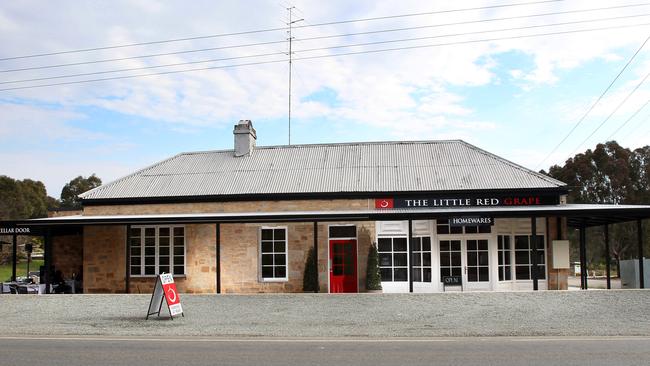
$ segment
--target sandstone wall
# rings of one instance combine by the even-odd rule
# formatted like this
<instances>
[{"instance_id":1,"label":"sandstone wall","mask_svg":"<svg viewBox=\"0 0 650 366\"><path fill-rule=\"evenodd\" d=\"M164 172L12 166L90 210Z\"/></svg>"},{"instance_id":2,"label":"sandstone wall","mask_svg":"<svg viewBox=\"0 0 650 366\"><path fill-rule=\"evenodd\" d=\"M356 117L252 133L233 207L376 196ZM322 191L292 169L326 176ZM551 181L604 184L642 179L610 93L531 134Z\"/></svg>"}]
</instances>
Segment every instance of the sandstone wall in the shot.
<instances>
[{"instance_id":1,"label":"sandstone wall","mask_svg":"<svg viewBox=\"0 0 650 366\"><path fill-rule=\"evenodd\" d=\"M83 257L84 293L118 293L125 292L125 266L126 230L125 226L84 226L83 249Z\"/></svg>"},{"instance_id":2,"label":"sandstone wall","mask_svg":"<svg viewBox=\"0 0 650 366\"><path fill-rule=\"evenodd\" d=\"M83 265L83 234L77 234L75 235L71 235L53 236L52 242L53 256L52 260L55 270L61 270L65 279L70 278L81 270ZM38 271L38 268L33 269Z\"/></svg>"}]
</instances>

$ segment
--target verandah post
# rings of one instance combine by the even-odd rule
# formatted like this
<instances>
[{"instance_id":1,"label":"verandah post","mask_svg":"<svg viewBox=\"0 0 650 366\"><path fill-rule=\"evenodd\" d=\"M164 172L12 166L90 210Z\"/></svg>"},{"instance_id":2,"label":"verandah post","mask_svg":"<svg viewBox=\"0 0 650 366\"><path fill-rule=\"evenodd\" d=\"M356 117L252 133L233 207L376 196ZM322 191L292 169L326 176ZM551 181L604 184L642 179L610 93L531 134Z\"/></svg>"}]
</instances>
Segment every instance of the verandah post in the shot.
<instances>
[{"instance_id":1,"label":"verandah post","mask_svg":"<svg viewBox=\"0 0 650 366\"><path fill-rule=\"evenodd\" d=\"M412 221L410 218L408 221L408 267L409 289L409 293L413 293L413 259L412 261L413 255L412 244L413 240L412 229Z\"/></svg>"},{"instance_id":2,"label":"verandah post","mask_svg":"<svg viewBox=\"0 0 650 366\"><path fill-rule=\"evenodd\" d=\"M318 270L318 225L317 221L313 221L313 238L314 244L313 242L314 252L314 265L316 269L317 277L316 283L316 287L314 291L316 293L318 293L320 289L320 285L319 281L320 277L320 273Z\"/></svg>"},{"instance_id":3,"label":"verandah post","mask_svg":"<svg viewBox=\"0 0 650 366\"><path fill-rule=\"evenodd\" d=\"M12 237L12 272L11 281L14 282L16 281L16 275L17 269L16 271L17 265L17 235L14 233Z\"/></svg>"},{"instance_id":4,"label":"verandah post","mask_svg":"<svg viewBox=\"0 0 650 366\"><path fill-rule=\"evenodd\" d=\"M611 260L610 255L609 229L609 225L605 223L604 227L605 243L605 249L606 271L606 287L607 289L611 289L611 271L610 264Z\"/></svg>"},{"instance_id":5,"label":"verandah post","mask_svg":"<svg viewBox=\"0 0 650 366\"><path fill-rule=\"evenodd\" d=\"M531 220L531 232L532 230L531 243L530 243L532 250L532 263L531 274L533 282L533 290L536 291L538 290L538 261L537 238L537 232L536 217L532 215Z\"/></svg>"},{"instance_id":6,"label":"verandah post","mask_svg":"<svg viewBox=\"0 0 650 366\"><path fill-rule=\"evenodd\" d=\"M586 235L587 237L587 232L584 222L580 225L580 288L586 291L587 287L587 243L586 245L587 240Z\"/></svg>"},{"instance_id":7,"label":"verandah post","mask_svg":"<svg viewBox=\"0 0 650 366\"><path fill-rule=\"evenodd\" d=\"M643 248L643 239L642 224L642 220L638 218L637 223L637 237L638 241L639 271L639 288L645 288L644 283Z\"/></svg>"}]
</instances>

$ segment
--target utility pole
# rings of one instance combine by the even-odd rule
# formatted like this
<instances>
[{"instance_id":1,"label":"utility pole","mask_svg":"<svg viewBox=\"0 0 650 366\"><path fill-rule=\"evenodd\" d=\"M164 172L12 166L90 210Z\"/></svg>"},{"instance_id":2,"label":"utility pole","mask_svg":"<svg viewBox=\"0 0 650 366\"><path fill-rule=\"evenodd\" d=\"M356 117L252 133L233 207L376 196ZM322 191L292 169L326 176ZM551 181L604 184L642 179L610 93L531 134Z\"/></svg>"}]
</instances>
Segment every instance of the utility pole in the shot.
<instances>
[{"instance_id":1,"label":"utility pole","mask_svg":"<svg viewBox=\"0 0 650 366\"><path fill-rule=\"evenodd\" d=\"M305 20L303 19L292 20L292 10L296 7L292 6L292 7L287 8L289 18L287 23L288 27L288 42L289 50L288 54L289 58L289 66L288 89L288 145L291 145L291 102L292 80L292 42L293 38L292 33L292 24Z\"/></svg>"}]
</instances>

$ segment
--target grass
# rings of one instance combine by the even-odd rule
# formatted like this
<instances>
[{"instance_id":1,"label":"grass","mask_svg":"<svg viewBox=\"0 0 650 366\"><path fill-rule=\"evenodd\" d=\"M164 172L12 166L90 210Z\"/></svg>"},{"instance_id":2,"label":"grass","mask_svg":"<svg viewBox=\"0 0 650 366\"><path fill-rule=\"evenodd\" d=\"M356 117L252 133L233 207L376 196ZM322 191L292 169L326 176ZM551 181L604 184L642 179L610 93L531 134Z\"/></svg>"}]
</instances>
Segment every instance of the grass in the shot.
<instances>
[{"instance_id":1,"label":"grass","mask_svg":"<svg viewBox=\"0 0 650 366\"><path fill-rule=\"evenodd\" d=\"M11 277L12 271L12 267L11 263L4 265L0 265L0 282L9 281ZM22 277L26 276L27 264L26 261L21 263L17 263L16 270L16 277ZM43 260L32 260L30 264L30 271L38 271L43 264Z\"/></svg>"}]
</instances>

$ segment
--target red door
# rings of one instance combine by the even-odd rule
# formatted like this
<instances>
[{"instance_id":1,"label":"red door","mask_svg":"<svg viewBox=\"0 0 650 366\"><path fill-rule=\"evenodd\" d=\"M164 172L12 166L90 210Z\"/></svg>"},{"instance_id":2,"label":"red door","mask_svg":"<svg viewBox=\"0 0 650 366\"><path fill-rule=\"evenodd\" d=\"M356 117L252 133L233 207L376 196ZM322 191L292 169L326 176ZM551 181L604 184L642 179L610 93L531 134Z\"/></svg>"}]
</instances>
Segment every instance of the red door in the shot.
<instances>
[{"instance_id":1,"label":"red door","mask_svg":"<svg viewBox=\"0 0 650 366\"><path fill-rule=\"evenodd\" d=\"M330 261L330 293L355 293L358 291L357 282L357 255L356 240L330 240L330 251L329 255Z\"/></svg>"}]
</instances>

